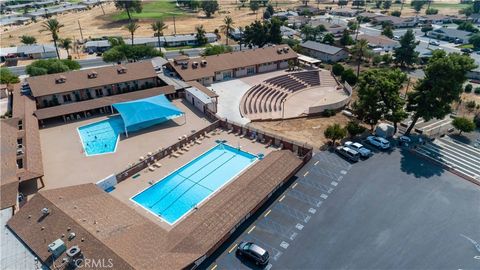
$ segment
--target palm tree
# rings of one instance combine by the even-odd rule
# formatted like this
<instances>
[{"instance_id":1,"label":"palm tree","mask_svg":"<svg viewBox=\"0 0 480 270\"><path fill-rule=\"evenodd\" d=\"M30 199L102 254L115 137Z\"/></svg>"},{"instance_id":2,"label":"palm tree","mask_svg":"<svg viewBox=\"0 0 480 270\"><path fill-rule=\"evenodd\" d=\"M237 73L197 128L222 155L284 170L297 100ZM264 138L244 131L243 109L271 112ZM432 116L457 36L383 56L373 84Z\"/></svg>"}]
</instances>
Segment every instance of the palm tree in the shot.
<instances>
[{"instance_id":1,"label":"palm tree","mask_svg":"<svg viewBox=\"0 0 480 270\"><path fill-rule=\"evenodd\" d=\"M61 39L60 38L59 43L60 41L59 46L63 48L67 51L68 58L70 57L69 50L72 49L72 44L73 42L71 38L64 38L66 39Z\"/></svg>"},{"instance_id":2,"label":"palm tree","mask_svg":"<svg viewBox=\"0 0 480 270\"><path fill-rule=\"evenodd\" d=\"M64 27L64 25L59 23L56 19L50 19L42 23L42 25L43 29L39 31L41 32L48 31L51 33L55 48L56 48L56 51L58 59L60 59L59 51L58 50L57 41L59 38L58 33L59 35L60 28Z\"/></svg>"},{"instance_id":3,"label":"palm tree","mask_svg":"<svg viewBox=\"0 0 480 270\"><path fill-rule=\"evenodd\" d=\"M197 41L198 45L203 45L207 43L208 41L206 37L206 32L203 25L199 25L195 27L196 35L195 34Z\"/></svg>"},{"instance_id":4,"label":"palm tree","mask_svg":"<svg viewBox=\"0 0 480 270\"><path fill-rule=\"evenodd\" d=\"M126 29L130 32L131 36L131 45L134 45L134 34L136 30L140 27L136 22L132 22L128 23L125 27L125 29Z\"/></svg>"},{"instance_id":5,"label":"palm tree","mask_svg":"<svg viewBox=\"0 0 480 270\"><path fill-rule=\"evenodd\" d=\"M161 42L160 41L160 37L163 36L163 29L164 31L167 27L167 26L162 20L158 20L151 24L151 27L158 39L158 46L160 47Z\"/></svg>"},{"instance_id":6,"label":"palm tree","mask_svg":"<svg viewBox=\"0 0 480 270\"><path fill-rule=\"evenodd\" d=\"M356 43L352 49L351 53L353 57L357 60L357 78L359 75L360 69L360 65L364 57L369 57L371 53L371 52L368 46L368 41L364 39L361 39Z\"/></svg>"},{"instance_id":7,"label":"palm tree","mask_svg":"<svg viewBox=\"0 0 480 270\"><path fill-rule=\"evenodd\" d=\"M226 16L223 21L224 24L220 26L220 30L222 30L225 34L226 40L226 44L228 47L228 41L229 33L234 30L234 24L233 20L230 16Z\"/></svg>"}]
</instances>

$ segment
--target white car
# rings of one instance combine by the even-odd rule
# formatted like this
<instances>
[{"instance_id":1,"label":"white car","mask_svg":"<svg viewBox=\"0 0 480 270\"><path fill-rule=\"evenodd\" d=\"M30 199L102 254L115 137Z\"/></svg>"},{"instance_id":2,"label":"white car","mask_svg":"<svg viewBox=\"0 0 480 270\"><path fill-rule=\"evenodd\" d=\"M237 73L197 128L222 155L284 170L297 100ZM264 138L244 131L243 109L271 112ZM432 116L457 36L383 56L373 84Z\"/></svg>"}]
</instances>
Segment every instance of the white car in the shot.
<instances>
[{"instance_id":1,"label":"white car","mask_svg":"<svg viewBox=\"0 0 480 270\"><path fill-rule=\"evenodd\" d=\"M381 149L389 149L390 147L390 142L384 138L376 136L368 136L367 139L368 142L373 145Z\"/></svg>"},{"instance_id":2,"label":"white car","mask_svg":"<svg viewBox=\"0 0 480 270\"><path fill-rule=\"evenodd\" d=\"M429 42L429 44L434 46L438 46L441 44L437 41L433 40Z\"/></svg>"},{"instance_id":3,"label":"white car","mask_svg":"<svg viewBox=\"0 0 480 270\"><path fill-rule=\"evenodd\" d=\"M354 150L358 152L362 157L367 158L372 155L372 152L361 144L357 142L354 142L348 141L344 143L344 146Z\"/></svg>"},{"instance_id":4,"label":"white car","mask_svg":"<svg viewBox=\"0 0 480 270\"><path fill-rule=\"evenodd\" d=\"M407 143L411 143L411 138L407 136L403 135L399 137L399 140L402 142Z\"/></svg>"}]
</instances>

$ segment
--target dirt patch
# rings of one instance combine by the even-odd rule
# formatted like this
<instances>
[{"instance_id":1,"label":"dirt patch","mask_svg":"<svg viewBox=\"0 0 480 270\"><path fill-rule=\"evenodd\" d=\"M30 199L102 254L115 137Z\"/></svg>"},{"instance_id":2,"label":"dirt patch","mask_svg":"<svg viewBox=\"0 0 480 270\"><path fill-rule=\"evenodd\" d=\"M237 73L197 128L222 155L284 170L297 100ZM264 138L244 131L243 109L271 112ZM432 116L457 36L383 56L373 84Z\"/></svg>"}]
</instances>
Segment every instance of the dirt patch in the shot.
<instances>
[{"instance_id":1,"label":"dirt patch","mask_svg":"<svg viewBox=\"0 0 480 270\"><path fill-rule=\"evenodd\" d=\"M268 132L273 133L279 136L286 137L300 142L304 142L317 148L319 148L328 142L324 135L324 130L330 125L336 123L344 126L348 123L350 119L341 113L337 113L335 116L329 117L310 117L275 121L253 122L248 125L258 129L266 130Z\"/></svg>"}]
</instances>

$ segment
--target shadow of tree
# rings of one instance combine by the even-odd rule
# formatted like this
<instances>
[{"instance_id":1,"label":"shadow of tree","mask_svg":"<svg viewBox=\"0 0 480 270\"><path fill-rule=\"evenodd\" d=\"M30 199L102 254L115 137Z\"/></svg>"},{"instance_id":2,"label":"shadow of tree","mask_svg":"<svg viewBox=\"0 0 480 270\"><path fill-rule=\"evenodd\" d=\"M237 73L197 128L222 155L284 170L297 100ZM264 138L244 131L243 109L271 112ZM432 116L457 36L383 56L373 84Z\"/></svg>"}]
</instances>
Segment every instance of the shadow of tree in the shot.
<instances>
[{"instance_id":1,"label":"shadow of tree","mask_svg":"<svg viewBox=\"0 0 480 270\"><path fill-rule=\"evenodd\" d=\"M429 178L435 176L439 176L446 171L439 165L427 160L420 157L412 153L406 148L401 148L400 152L402 156L401 159L401 170L406 173L414 176L417 178Z\"/></svg>"}]
</instances>

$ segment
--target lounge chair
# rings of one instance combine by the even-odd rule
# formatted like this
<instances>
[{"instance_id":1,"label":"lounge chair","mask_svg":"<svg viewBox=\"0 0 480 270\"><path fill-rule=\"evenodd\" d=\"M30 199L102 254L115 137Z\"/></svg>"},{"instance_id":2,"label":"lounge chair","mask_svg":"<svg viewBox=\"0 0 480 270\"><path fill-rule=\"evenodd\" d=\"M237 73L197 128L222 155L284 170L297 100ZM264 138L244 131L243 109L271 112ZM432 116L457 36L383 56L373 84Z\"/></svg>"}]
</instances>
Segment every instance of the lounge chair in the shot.
<instances>
[{"instance_id":1,"label":"lounge chair","mask_svg":"<svg viewBox=\"0 0 480 270\"><path fill-rule=\"evenodd\" d=\"M197 139L196 141L195 139L195 143L200 145L202 142L200 139Z\"/></svg>"},{"instance_id":2,"label":"lounge chair","mask_svg":"<svg viewBox=\"0 0 480 270\"><path fill-rule=\"evenodd\" d=\"M162 164L158 162L157 161L154 165L153 163L153 166L158 168L162 167Z\"/></svg>"},{"instance_id":3,"label":"lounge chair","mask_svg":"<svg viewBox=\"0 0 480 270\"><path fill-rule=\"evenodd\" d=\"M209 133L205 132L204 135L206 138L211 138L211 135Z\"/></svg>"},{"instance_id":4,"label":"lounge chair","mask_svg":"<svg viewBox=\"0 0 480 270\"><path fill-rule=\"evenodd\" d=\"M139 159L139 161L143 161L145 158L142 156L140 156Z\"/></svg>"},{"instance_id":5,"label":"lounge chair","mask_svg":"<svg viewBox=\"0 0 480 270\"><path fill-rule=\"evenodd\" d=\"M149 165L148 170L153 172L154 170L155 172L155 167L154 166L150 166Z\"/></svg>"},{"instance_id":6,"label":"lounge chair","mask_svg":"<svg viewBox=\"0 0 480 270\"><path fill-rule=\"evenodd\" d=\"M180 155L178 153L174 152L172 154L173 157L178 158Z\"/></svg>"}]
</instances>

